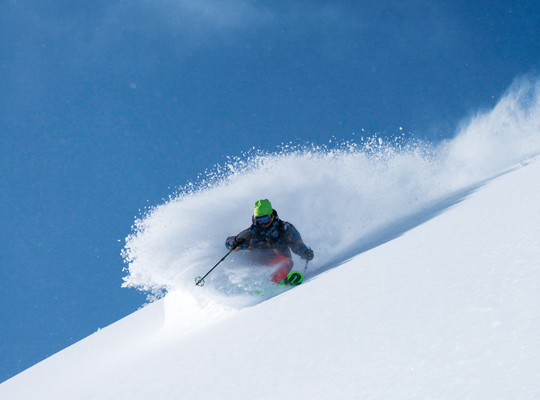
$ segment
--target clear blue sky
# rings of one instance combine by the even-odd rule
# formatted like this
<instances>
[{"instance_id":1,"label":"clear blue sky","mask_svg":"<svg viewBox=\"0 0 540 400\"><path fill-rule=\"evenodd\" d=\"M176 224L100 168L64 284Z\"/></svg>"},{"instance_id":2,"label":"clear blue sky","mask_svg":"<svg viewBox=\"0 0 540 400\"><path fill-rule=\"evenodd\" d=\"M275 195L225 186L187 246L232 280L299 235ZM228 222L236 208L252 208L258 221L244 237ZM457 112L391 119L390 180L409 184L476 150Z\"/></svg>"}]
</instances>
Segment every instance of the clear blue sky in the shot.
<instances>
[{"instance_id":1,"label":"clear blue sky","mask_svg":"<svg viewBox=\"0 0 540 400\"><path fill-rule=\"evenodd\" d=\"M120 253L135 217L146 207L158 204L178 187L228 156L237 156L253 147L272 151L284 141L327 143L332 138L349 139L363 128L367 134L395 135L399 128L435 142L452 136L459 121L479 109L492 107L516 77L536 72L540 64L540 3L531 1L308 1L168 0L146 1L98 0L93 2L0 0L0 382L131 312L143 304L145 295L121 287L123 262Z\"/></svg>"}]
</instances>

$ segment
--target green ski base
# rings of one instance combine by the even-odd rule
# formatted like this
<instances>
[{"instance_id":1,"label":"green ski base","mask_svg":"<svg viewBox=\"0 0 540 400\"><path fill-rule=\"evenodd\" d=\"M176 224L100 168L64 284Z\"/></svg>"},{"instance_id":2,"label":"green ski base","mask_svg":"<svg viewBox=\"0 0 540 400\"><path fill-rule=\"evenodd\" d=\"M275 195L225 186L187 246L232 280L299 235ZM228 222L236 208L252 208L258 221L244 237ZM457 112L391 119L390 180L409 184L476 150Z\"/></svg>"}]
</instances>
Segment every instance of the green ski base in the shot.
<instances>
[{"instance_id":1,"label":"green ski base","mask_svg":"<svg viewBox=\"0 0 540 400\"><path fill-rule=\"evenodd\" d=\"M303 274L297 271L291 271L279 285L293 286L297 286L301 284L302 283L304 278Z\"/></svg>"}]
</instances>

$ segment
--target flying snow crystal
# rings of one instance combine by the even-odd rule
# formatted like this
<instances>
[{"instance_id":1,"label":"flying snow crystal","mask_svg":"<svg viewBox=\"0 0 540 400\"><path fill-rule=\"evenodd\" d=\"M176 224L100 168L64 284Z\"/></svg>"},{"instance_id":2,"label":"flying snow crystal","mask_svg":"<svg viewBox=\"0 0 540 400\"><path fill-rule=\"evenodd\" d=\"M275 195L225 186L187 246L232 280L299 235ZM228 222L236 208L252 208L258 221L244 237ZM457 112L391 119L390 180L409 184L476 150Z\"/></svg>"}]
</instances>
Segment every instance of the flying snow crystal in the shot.
<instances>
[{"instance_id":1,"label":"flying snow crystal","mask_svg":"<svg viewBox=\"0 0 540 400\"><path fill-rule=\"evenodd\" d=\"M301 233L306 244L315 250L315 258L310 264L311 271L323 267L381 226L419 211L434 201L489 177L540 153L540 99L538 82L522 81L512 87L491 112L480 113L465 124L452 140L435 145L398 136L395 140L383 142L381 138L362 138L360 144L352 142L336 143L332 147L315 145L291 146L275 153L253 152L226 160L225 167L217 166L200 176L196 182L189 182L165 203L150 209L136 221L133 233L127 238L123 256L129 268L123 285L159 294L164 290L194 290L194 278L207 272L224 254L226 237L236 234L250 225L254 202L261 198L269 198L281 218L294 224ZM249 267L239 254L229 258L208 277L206 290L228 295L245 293L256 289L265 282L267 272ZM292 258L297 265L301 260Z\"/></svg>"}]
</instances>

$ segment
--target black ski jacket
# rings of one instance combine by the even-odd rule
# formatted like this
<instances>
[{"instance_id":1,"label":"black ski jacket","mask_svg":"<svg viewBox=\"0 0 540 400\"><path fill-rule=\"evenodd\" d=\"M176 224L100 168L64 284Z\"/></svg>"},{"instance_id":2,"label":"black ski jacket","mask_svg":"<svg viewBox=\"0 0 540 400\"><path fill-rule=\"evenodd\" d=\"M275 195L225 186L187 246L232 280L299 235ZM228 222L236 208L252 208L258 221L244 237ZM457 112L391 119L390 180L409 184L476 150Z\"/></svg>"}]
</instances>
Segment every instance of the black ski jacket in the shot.
<instances>
[{"instance_id":1,"label":"black ski jacket","mask_svg":"<svg viewBox=\"0 0 540 400\"><path fill-rule=\"evenodd\" d=\"M263 253L271 253L285 256L290 259L291 257L291 250L296 254L301 256L308 248L304 243L298 230L290 223L279 219L277 212L273 210L274 219L270 227L264 228L255 223L255 219L253 216L251 227L243 231L236 236L227 237L226 244L227 248L232 249L239 242L244 242L239 244L236 250L259 250Z\"/></svg>"}]
</instances>

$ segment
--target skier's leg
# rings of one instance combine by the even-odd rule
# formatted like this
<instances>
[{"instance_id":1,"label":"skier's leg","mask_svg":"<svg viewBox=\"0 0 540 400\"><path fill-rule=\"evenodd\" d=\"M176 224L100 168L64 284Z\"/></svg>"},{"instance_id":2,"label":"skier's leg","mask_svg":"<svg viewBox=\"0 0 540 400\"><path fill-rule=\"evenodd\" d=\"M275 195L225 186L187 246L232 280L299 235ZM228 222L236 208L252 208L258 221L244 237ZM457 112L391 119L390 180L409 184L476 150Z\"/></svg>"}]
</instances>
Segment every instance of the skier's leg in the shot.
<instances>
[{"instance_id":1,"label":"skier's leg","mask_svg":"<svg viewBox=\"0 0 540 400\"><path fill-rule=\"evenodd\" d=\"M280 255L270 261L269 266L279 266L277 270L272 274L271 281L279 284L288 275L292 268L293 264L292 260L284 256Z\"/></svg>"}]
</instances>

